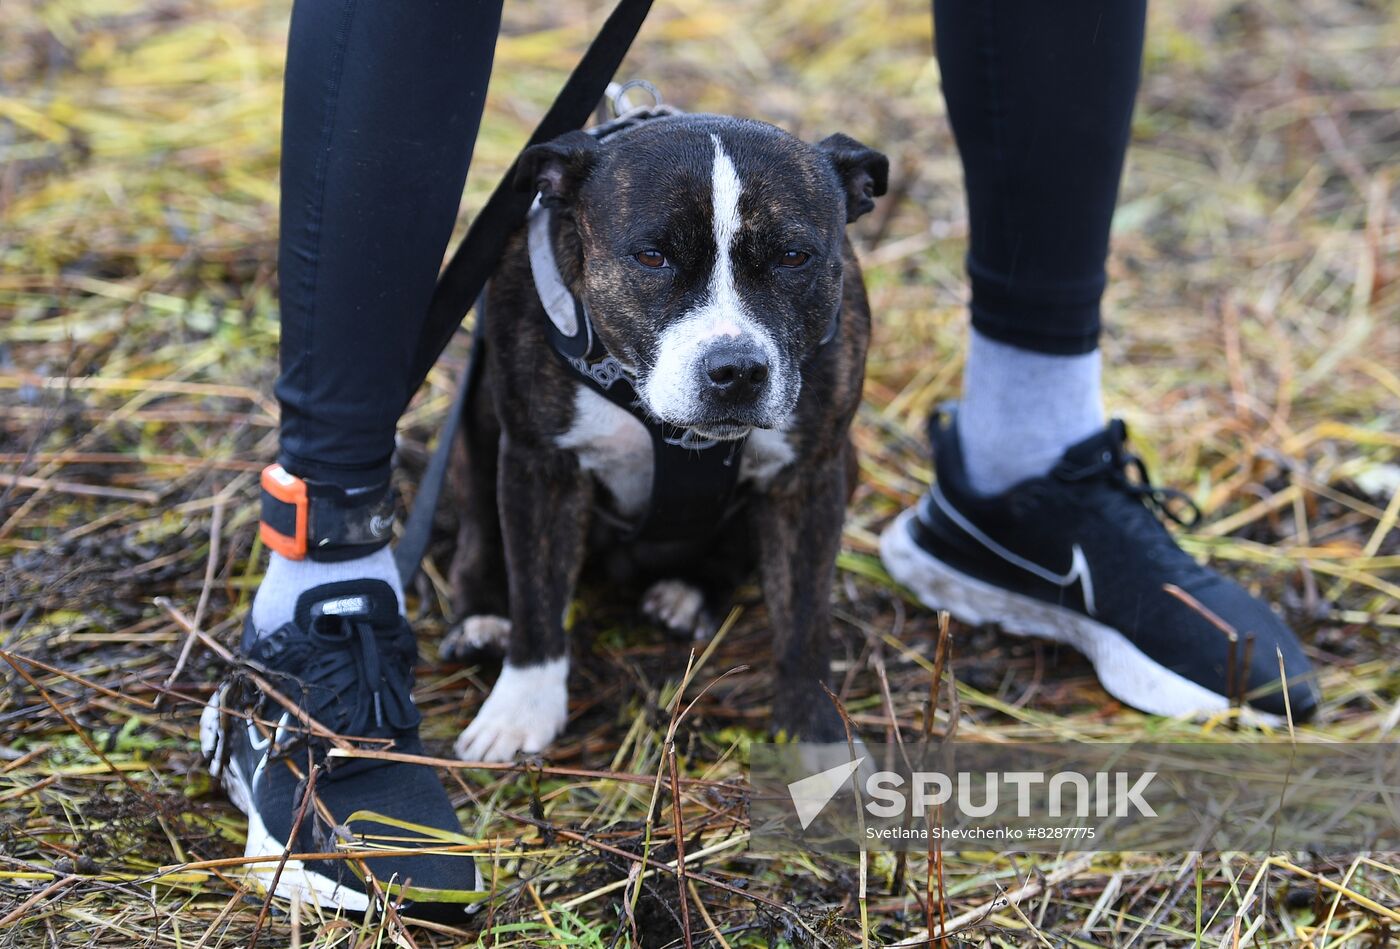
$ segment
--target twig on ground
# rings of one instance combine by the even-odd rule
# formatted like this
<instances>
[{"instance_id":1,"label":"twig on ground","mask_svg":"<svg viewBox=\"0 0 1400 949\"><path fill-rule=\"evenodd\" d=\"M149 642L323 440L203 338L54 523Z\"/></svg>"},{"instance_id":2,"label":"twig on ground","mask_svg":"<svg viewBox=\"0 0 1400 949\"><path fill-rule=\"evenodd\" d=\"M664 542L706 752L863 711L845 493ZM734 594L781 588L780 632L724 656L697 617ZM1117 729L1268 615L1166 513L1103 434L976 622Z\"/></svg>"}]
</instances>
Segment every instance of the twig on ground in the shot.
<instances>
[{"instance_id":1,"label":"twig on ground","mask_svg":"<svg viewBox=\"0 0 1400 949\"><path fill-rule=\"evenodd\" d=\"M1082 872L1092 864L1095 854L1082 854L1073 858L1042 878L1031 881L1016 889L1001 895L973 909L948 919L936 934L926 930L892 944L891 948L924 946L936 939L943 939L978 924L993 913L1010 905L1016 905Z\"/></svg>"},{"instance_id":2,"label":"twig on ground","mask_svg":"<svg viewBox=\"0 0 1400 949\"><path fill-rule=\"evenodd\" d=\"M248 949L256 949L259 937L284 870L294 849L294 845L310 804L315 796L315 788L321 767L315 766L310 769L302 789L302 797L294 818L280 859L273 873L248 943Z\"/></svg>"},{"instance_id":3,"label":"twig on ground","mask_svg":"<svg viewBox=\"0 0 1400 949\"><path fill-rule=\"evenodd\" d=\"M187 634L176 662L165 683L165 687L168 691L173 688L191 654L196 638L194 631L202 628L202 622L212 588L214 576L217 565L225 504L222 495L217 495L213 506L211 518L209 549L201 592L191 624L192 629ZM156 704L159 709L164 695L157 697Z\"/></svg>"}]
</instances>

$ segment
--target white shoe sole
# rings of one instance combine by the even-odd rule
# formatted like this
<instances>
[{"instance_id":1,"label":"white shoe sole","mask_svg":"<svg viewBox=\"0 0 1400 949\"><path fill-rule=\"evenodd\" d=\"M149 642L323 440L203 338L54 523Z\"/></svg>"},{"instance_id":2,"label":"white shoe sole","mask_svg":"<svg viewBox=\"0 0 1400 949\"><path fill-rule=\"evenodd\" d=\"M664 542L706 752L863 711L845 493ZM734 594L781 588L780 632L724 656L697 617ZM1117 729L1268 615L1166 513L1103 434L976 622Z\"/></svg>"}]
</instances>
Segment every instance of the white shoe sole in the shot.
<instances>
[{"instance_id":1,"label":"white shoe sole","mask_svg":"<svg viewBox=\"0 0 1400 949\"><path fill-rule=\"evenodd\" d=\"M903 511L884 531L880 540L880 556L889 574L932 610L944 610L968 625L994 625L1013 635L1039 637L1071 646L1089 659L1104 690L1123 703L1150 714L1178 718L1205 718L1229 709L1228 699L1156 663L1118 631L1073 610L1014 593L961 573L924 551L914 541L908 525L915 513L912 509ZM1280 717L1245 707L1240 712L1242 720L1262 724L1279 725Z\"/></svg>"},{"instance_id":2,"label":"white shoe sole","mask_svg":"<svg viewBox=\"0 0 1400 949\"><path fill-rule=\"evenodd\" d=\"M222 747L219 708L223 690L221 686L202 711L200 722L200 744L211 774L220 781L232 803L248 816L248 827L245 852L246 857L276 855L285 851L285 842L277 840L266 828L255 808L251 806L251 785L235 758L229 757L227 768L221 767ZM299 898L303 904L316 906L330 912L342 911L364 913L369 907L369 897L315 871L300 861L289 859L283 867L274 892L277 897L291 900ZM265 892L271 889L280 857L267 862L246 865L244 870Z\"/></svg>"}]
</instances>

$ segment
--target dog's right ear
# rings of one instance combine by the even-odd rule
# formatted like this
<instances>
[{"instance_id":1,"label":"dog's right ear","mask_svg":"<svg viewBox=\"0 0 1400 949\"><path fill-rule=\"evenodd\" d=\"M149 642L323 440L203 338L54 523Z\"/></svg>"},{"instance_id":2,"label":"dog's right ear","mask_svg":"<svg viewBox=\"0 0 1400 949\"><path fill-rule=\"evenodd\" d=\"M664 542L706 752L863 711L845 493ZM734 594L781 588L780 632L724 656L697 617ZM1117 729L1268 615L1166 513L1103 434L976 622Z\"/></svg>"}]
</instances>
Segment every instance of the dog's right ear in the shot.
<instances>
[{"instance_id":1,"label":"dog's right ear","mask_svg":"<svg viewBox=\"0 0 1400 949\"><path fill-rule=\"evenodd\" d=\"M596 138L576 129L548 142L527 148L520 157L513 184L518 191L539 192L544 207L559 208L568 206L595 165L599 147Z\"/></svg>"}]
</instances>

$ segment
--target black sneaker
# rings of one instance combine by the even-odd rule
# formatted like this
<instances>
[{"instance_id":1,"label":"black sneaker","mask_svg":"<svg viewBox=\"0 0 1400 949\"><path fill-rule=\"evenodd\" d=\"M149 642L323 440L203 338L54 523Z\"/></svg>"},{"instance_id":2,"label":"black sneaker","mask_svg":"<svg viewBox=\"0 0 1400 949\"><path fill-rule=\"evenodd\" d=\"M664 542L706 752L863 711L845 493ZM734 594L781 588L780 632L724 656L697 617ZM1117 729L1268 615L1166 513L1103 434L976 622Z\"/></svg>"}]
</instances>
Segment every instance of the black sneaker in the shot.
<instances>
[{"instance_id":1,"label":"black sneaker","mask_svg":"<svg viewBox=\"0 0 1400 949\"><path fill-rule=\"evenodd\" d=\"M219 688L201 717L201 744L212 775L220 779L232 802L248 815L247 855L282 854L290 838L311 767L323 765L290 852L326 853L341 849L408 849L467 842L438 776L427 766L363 759L327 758L328 741L311 736L295 715L240 675ZM330 731L345 737L392 739L392 747L380 741L364 746L420 755L419 713L410 699L417 653L415 640L389 584L376 580L326 584L306 592L298 601L293 622L257 637L247 624L241 651L273 688ZM356 913L367 910L371 901L363 873L367 869L392 900L405 900L401 912L414 917L460 922L484 893L475 859L467 853L430 853L348 860L288 861L277 881L276 895ZM278 866L276 860L250 869L268 887Z\"/></svg>"},{"instance_id":2,"label":"black sneaker","mask_svg":"<svg viewBox=\"0 0 1400 949\"><path fill-rule=\"evenodd\" d=\"M1121 420L1070 448L1049 475L1024 481L998 496L980 497L969 486L952 411L935 414L930 424L937 482L916 508L903 512L881 535L881 557L889 573L931 608L945 610L967 624L996 624L1009 633L1044 637L1070 645L1090 659L1105 690L1126 704L1157 715L1182 716L1227 709L1230 695L1241 695L1257 716L1274 722L1286 712L1276 650L1283 652L1293 718L1301 721L1312 714L1321 698L1297 638L1268 606L1231 581L1199 565L1176 545L1158 516L1180 521L1177 510L1193 507L1181 493L1151 486L1141 460L1125 451L1126 429ZM1238 634L1233 656L1228 635L1196 609L1166 590L1169 585L1179 588Z\"/></svg>"}]
</instances>

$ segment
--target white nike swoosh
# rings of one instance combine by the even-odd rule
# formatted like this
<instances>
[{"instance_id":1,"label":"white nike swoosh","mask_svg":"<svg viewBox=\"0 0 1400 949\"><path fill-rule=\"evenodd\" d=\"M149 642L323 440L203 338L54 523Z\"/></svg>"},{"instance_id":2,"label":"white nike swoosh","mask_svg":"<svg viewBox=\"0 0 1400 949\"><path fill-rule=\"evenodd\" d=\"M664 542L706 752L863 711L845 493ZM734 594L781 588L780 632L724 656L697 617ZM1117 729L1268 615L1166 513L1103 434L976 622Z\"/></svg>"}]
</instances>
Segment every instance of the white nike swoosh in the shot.
<instances>
[{"instance_id":1,"label":"white nike swoosh","mask_svg":"<svg viewBox=\"0 0 1400 949\"><path fill-rule=\"evenodd\" d=\"M1080 585L1081 593L1087 613L1091 616L1096 616L1093 578L1086 558L1080 546L1076 542L1071 549L1071 564L1069 570L1062 575L1025 558L1005 548L975 526L948 501L936 485L930 493L930 499L959 527L990 552L1007 562L1048 582L1067 590L1077 581Z\"/></svg>"}]
</instances>

